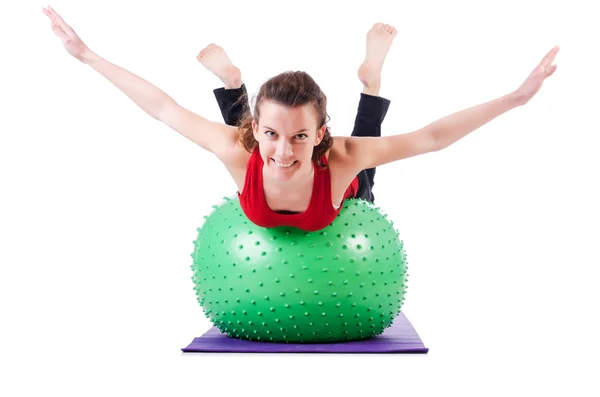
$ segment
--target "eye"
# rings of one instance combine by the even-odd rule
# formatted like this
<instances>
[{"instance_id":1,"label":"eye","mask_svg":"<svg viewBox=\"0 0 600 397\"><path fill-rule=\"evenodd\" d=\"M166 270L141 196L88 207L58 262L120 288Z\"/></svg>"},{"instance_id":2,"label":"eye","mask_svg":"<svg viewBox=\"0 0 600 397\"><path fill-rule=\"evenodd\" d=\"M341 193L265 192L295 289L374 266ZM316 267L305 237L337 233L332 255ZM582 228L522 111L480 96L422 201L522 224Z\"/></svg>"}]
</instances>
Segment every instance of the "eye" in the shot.
<instances>
[{"instance_id":1,"label":"eye","mask_svg":"<svg viewBox=\"0 0 600 397\"><path fill-rule=\"evenodd\" d=\"M308 135L306 134L300 134L296 135L296 139L297 138L301 140L308 138Z\"/></svg>"},{"instance_id":2,"label":"eye","mask_svg":"<svg viewBox=\"0 0 600 397\"><path fill-rule=\"evenodd\" d=\"M269 137L274 137L276 133L272 131L267 131L266 130L265 135Z\"/></svg>"}]
</instances>

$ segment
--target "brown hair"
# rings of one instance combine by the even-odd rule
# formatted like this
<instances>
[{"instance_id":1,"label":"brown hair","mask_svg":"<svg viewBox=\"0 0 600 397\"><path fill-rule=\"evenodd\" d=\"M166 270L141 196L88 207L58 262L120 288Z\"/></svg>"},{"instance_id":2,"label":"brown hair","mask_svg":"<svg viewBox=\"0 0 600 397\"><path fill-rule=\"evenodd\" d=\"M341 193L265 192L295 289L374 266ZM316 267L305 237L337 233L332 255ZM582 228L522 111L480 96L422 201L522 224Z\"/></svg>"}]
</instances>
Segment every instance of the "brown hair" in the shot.
<instances>
[{"instance_id":1,"label":"brown hair","mask_svg":"<svg viewBox=\"0 0 600 397\"><path fill-rule=\"evenodd\" d=\"M285 72L271 78L261 86L255 100L253 117L248 106L247 94L240 98L240 102L245 103L245 112L239 123L239 136L238 140L248 152L252 152L259 142L253 136L252 126L252 120L258 121L260 116L259 109L262 102L266 100L290 107L294 107L306 105L312 105L317 114L318 128L326 124L329 118L326 111L327 98L315 81L306 72L297 71L293 72ZM326 127L322 140L313 150L312 158L322 170L325 166L320 159L333 144L333 140L329 127Z\"/></svg>"}]
</instances>

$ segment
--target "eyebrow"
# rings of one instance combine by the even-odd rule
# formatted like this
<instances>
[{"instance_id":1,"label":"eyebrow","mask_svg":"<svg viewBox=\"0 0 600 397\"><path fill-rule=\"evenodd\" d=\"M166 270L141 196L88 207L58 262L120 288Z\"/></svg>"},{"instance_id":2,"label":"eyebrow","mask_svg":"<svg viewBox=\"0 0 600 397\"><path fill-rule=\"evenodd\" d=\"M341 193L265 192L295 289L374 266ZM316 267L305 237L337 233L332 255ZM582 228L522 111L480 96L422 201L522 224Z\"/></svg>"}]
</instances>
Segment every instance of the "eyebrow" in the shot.
<instances>
[{"instance_id":1,"label":"eyebrow","mask_svg":"<svg viewBox=\"0 0 600 397\"><path fill-rule=\"evenodd\" d=\"M267 126L263 126L264 129L267 129L273 131L273 132L277 132L276 130L272 128ZM300 130L293 134L297 134L302 132L309 131L309 129L304 129Z\"/></svg>"}]
</instances>

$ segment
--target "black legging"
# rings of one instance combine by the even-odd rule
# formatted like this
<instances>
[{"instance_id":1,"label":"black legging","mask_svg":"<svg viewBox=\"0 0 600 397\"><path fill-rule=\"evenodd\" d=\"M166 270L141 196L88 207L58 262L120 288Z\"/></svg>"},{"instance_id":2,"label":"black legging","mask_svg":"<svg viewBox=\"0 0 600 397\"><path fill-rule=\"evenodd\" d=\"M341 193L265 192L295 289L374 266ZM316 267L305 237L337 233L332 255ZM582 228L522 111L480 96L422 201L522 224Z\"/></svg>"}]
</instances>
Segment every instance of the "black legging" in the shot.
<instances>
[{"instance_id":1,"label":"black legging","mask_svg":"<svg viewBox=\"0 0 600 397\"><path fill-rule=\"evenodd\" d=\"M380 97L361 93L352 136L375 137L381 136L381 125L384 119L390 104L390 100ZM247 97L246 85L242 85L239 89L230 89L218 88L213 91L215 96L224 120L227 125L237 126L241 120L248 105L242 101L242 97ZM374 202L374 196L372 192L376 168L370 168L361 171L357 176L359 181L358 191L355 197L363 199L370 202Z\"/></svg>"}]
</instances>

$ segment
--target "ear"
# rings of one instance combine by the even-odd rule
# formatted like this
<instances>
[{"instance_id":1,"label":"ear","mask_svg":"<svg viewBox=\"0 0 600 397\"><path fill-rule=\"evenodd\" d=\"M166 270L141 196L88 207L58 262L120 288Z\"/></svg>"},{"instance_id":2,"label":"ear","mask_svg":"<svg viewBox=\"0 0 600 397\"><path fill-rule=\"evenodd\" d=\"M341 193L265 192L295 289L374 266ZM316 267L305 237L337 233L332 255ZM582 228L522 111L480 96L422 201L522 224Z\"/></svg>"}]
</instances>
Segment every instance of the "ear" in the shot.
<instances>
[{"instance_id":1,"label":"ear","mask_svg":"<svg viewBox=\"0 0 600 397\"><path fill-rule=\"evenodd\" d=\"M323 125L317 132L315 144L314 146L318 146L321 142L323 139L327 126L325 125Z\"/></svg>"},{"instance_id":2,"label":"ear","mask_svg":"<svg viewBox=\"0 0 600 397\"><path fill-rule=\"evenodd\" d=\"M258 126L254 119L252 121L252 125L253 135L256 141L257 140L258 142Z\"/></svg>"}]
</instances>

